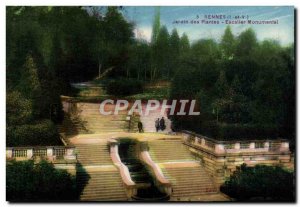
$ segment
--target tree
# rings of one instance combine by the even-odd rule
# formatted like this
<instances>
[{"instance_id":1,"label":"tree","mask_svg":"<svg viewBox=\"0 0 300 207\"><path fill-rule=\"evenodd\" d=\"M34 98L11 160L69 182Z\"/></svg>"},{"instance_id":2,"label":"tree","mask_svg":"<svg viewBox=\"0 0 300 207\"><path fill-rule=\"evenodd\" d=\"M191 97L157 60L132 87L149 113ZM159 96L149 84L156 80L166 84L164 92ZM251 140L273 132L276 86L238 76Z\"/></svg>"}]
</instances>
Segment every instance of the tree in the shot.
<instances>
[{"instance_id":1,"label":"tree","mask_svg":"<svg viewBox=\"0 0 300 207\"><path fill-rule=\"evenodd\" d=\"M190 43L187 35L185 34L187 33L183 33L182 37L180 39L180 54L181 58L188 55L189 53L190 47Z\"/></svg>"},{"instance_id":2,"label":"tree","mask_svg":"<svg viewBox=\"0 0 300 207\"><path fill-rule=\"evenodd\" d=\"M156 12L153 23L152 30L151 43L154 44L156 43L159 33L161 27L160 22L160 8L158 7L156 7Z\"/></svg>"},{"instance_id":3,"label":"tree","mask_svg":"<svg viewBox=\"0 0 300 207\"><path fill-rule=\"evenodd\" d=\"M228 84L226 75L224 71L222 70L221 70L218 78L215 84L215 86L216 94L218 98L226 98L228 94L229 90L229 86Z\"/></svg>"},{"instance_id":4,"label":"tree","mask_svg":"<svg viewBox=\"0 0 300 207\"><path fill-rule=\"evenodd\" d=\"M255 32L252 28L248 28L239 35L235 54L237 55L235 56L243 57L251 55L255 54L254 53L254 51L258 45L258 44Z\"/></svg>"},{"instance_id":5,"label":"tree","mask_svg":"<svg viewBox=\"0 0 300 207\"><path fill-rule=\"evenodd\" d=\"M214 60L220 59L220 52L218 46L218 45L214 40L210 39L203 39L194 43L191 48L192 54L189 56L194 56L195 59L199 59L198 60L203 62L204 61L211 60L216 61Z\"/></svg>"},{"instance_id":6,"label":"tree","mask_svg":"<svg viewBox=\"0 0 300 207\"><path fill-rule=\"evenodd\" d=\"M9 127L24 124L29 123L32 117L32 104L30 100L26 99L22 96L20 92L16 91L11 91L7 93L6 98L6 117L7 117L6 121L7 127Z\"/></svg>"},{"instance_id":7,"label":"tree","mask_svg":"<svg viewBox=\"0 0 300 207\"><path fill-rule=\"evenodd\" d=\"M225 59L232 59L235 49L236 44L234 35L232 34L231 27L229 26L227 26L221 40L220 47L221 45L223 55Z\"/></svg>"},{"instance_id":8,"label":"tree","mask_svg":"<svg viewBox=\"0 0 300 207\"><path fill-rule=\"evenodd\" d=\"M167 26L163 26L160 30L157 38L156 45L155 43L157 54L156 52L155 57L156 67L158 68L160 76L163 77L169 77L170 73L170 36L166 27Z\"/></svg>"},{"instance_id":9,"label":"tree","mask_svg":"<svg viewBox=\"0 0 300 207\"><path fill-rule=\"evenodd\" d=\"M173 29L170 38L170 70L168 76L168 77L173 76L173 73L177 70L179 62L180 54L180 38L176 29ZM170 73L171 70L171 75Z\"/></svg>"}]
</instances>

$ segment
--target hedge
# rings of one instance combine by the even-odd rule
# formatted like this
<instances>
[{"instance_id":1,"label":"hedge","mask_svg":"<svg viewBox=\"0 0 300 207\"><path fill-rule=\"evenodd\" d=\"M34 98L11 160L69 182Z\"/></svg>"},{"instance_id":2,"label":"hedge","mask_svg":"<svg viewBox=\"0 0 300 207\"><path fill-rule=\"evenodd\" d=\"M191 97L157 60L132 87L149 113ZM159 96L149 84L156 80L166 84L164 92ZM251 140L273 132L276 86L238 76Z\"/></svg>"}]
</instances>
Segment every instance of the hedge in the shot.
<instances>
[{"instance_id":1,"label":"hedge","mask_svg":"<svg viewBox=\"0 0 300 207\"><path fill-rule=\"evenodd\" d=\"M11 147L16 146L45 146L62 145L57 128L56 127L50 120L45 120L41 121L37 122L39 123L20 125L11 127L7 127L7 146Z\"/></svg>"},{"instance_id":2,"label":"hedge","mask_svg":"<svg viewBox=\"0 0 300 207\"><path fill-rule=\"evenodd\" d=\"M143 82L141 81L136 80L132 79L117 79L119 80L114 80L109 82L106 86L106 90L108 94L113 95L127 96L130 95L141 93L143 92Z\"/></svg>"}]
</instances>

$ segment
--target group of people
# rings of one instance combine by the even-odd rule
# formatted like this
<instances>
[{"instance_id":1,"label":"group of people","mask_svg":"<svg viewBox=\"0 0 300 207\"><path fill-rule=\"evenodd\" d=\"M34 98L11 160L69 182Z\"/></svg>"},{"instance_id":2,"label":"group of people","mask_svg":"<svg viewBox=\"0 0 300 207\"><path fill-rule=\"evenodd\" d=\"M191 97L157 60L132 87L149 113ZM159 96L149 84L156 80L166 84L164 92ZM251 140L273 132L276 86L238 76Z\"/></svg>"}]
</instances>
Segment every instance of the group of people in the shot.
<instances>
[{"instance_id":1,"label":"group of people","mask_svg":"<svg viewBox=\"0 0 300 207\"><path fill-rule=\"evenodd\" d=\"M166 129L165 120L163 116L160 120L158 117L156 121L155 119L155 124L156 132L160 131L158 130L164 131ZM141 121L139 121L138 124L138 129L139 133L143 133L144 132L143 127L143 125Z\"/></svg>"},{"instance_id":2,"label":"group of people","mask_svg":"<svg viewBox=\"0 0 300 207\"><path fill-rule=\"evenodd\" d=\"M160 120L158 117L156 121L155 119L155 124L156 132L160 131L158 130L164 131L166 127L164 118L163 116Z\"/></svg>"}]
</instances>

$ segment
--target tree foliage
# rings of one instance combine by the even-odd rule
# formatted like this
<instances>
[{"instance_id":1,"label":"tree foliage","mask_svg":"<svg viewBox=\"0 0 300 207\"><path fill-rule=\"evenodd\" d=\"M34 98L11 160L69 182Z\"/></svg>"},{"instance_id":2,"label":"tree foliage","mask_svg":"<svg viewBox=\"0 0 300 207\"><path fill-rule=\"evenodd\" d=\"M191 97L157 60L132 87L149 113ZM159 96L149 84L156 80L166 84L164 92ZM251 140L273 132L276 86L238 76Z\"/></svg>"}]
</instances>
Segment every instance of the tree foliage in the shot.
<instances>
[{"instance_id":1,"label":"tree foliage","mask_svg":"<svg viewBox=\"0 0 300 207\"><path fill-rule=\"evenodd\" d=\"M226 194L233 198L237 199L237 201L264 201L268 200L277 201L295 201L295 186L294 173L287 171L280 167L267 166L261 165L257 165L254 167L247 167L244 163L238 170L234 172L226 182L221 187L221 191Z\"/></svg>"},{"instance_id":2,"label":"tree foliage","mask_svg":"<svg viewBox=\"0 0 300 207\"><path fill-rule=\"evenodd\" d=\"M76 200L78 196L76 190L76 181L74 177L69 174L66 170L61 170L55 169L53 165L45 161L40 161L42 162L36 164L32 161L12 161L7 163L6 168L6 190L7 200L13 202L30 202L61 201L72 201Z\"/></svg>"},{"instance_id":3,"label":"tree foliage","mask_svg":"<svg viewBox=\"0 0 300 207\"><path fill-rule=\"evenodd\" d=\"M180 117L173 117L175 125L177 124L177 128L188 128L209 135L213 135L208 128L221 131L213 133L215 135L222 135L217 138L226 139L230 139L232 135L236 138L257 138L258 132L267 135L271 129L271 134L278 133L274 137L282 136L287 138L294 139L295 135L295 129L294 114L290 113L295 109L295 81L291 74L295 74L294 63L294 46L281 46L278 42L270 40L259 42L256 37L255 32L251 28L244 31L238 36L234 36L229 26L225 30L220 43L218 43L211 39L203 39L195 42L191 45L189 53L182 59L178 65L178 70L173 79L171 94L173 99L186 97L188 93L190 99L197 99L200 106L201 115L197 118L193 117L192 123ZM233 133L223 133L222 129L235 130L234 125L241 136ZM245 137L246 133L250 127L255 132Z\"/></svg>"}]
</instances>

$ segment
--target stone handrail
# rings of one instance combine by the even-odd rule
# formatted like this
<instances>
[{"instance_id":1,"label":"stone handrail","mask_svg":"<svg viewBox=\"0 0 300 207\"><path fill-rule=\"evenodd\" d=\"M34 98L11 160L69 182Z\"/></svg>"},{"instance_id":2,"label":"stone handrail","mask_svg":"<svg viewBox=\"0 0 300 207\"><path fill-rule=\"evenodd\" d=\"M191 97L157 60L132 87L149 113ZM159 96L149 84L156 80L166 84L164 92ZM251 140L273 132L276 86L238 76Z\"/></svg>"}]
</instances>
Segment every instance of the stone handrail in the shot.
<instances>
[{"instance_id":1,"label":"stone handrail","mask_svg":"<svg viewBox=\"0 0 300 207\"><path fill-rule=\"evenodd\" d=\"M168 195L171 195L172 191L171 186L171 184L168 179L165 178L159 166L155 163L153 161L148 151L141 151L140 155L140 159L149 167L151 172L154 174L155 178L159 185L158 187L161 187L164 192Z\"/></svg>"},{"instance_id":2,"label":"stone handrail","mask_svg":"<svg viewBox=\"0 0 300 207\"><path fill-rule=\"evenodd\" d=\"M112 139L113 140L109 140L110 150L110 155L114 165L117 167L120 173L123 183L124 183L127 190L127 197L130 198L131 198L136 195L137 191L136 186L136 184L131 178L128 167L124 164L122 162L119 156L118 149L117 141Z\"/></svg>"},{"instance_id":3,"label":"stone handrail","mask_svg":"<svg viewBox=\"0 0 300 207\"><path fill-rule=\"evenodd\" d=\"M184 130L182 133L184 138L184 143L193 147L202 149L217 154L239 153L244 152L244 153L251 152L289 152L289 144L288 140L284 139L271 140L265 139L267 140L245 140L223 141L217 140L192 132Z\"/></svg>"},{"instance_id":4,"label":"stone handrail","mask_svg":"<svg viewBox=\"0 0 300 207\"><path fill-rule=\"evenodd\" d=\"M37 157L41 157L45 158L50 161L54 161L58 158L62 158L67 161L72 161L76 160L76 158L75 147L71 146L31 146L29 147L7 147L6 150L6 159L26 160L33 159Z\"/></svg>"}]
</instances>

